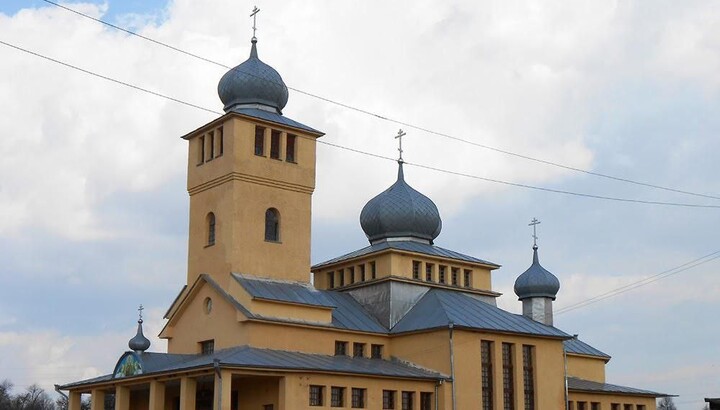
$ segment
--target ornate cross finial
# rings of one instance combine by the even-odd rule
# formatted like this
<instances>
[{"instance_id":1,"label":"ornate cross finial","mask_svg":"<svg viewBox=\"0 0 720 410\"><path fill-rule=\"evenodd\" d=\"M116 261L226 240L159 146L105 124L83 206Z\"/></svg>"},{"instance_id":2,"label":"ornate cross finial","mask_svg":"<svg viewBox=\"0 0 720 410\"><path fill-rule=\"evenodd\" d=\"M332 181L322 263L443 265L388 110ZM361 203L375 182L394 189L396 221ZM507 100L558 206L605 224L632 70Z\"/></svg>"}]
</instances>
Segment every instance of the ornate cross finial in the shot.
<instances>
[{"instance_id":1,"label":"ornate cross finial","mask_svg":"<svg viewBox=\"0 0 720 410\"><path fill-rule=\"evenodd\" d=\"M138 309L139 315L139 321L142 321L142 312L144 309L143 305L141 304L140 304Z\"/></svg>"},{"instance_id":2,"label":"ornate cross finial","mask_svg":"<svg viewBox=\"0 0 720 410\"><path fill-rule=\"evenodd\" d=\"M528 226L532 226L533 228L533 236L532 236L534 240L534 247L537 247L537 241L538 237L536 231L536 226L540 224L541 222L535 218L533 218L531 222Z\"/></svg>"},{"instance_id":3,"label":"ornate cross finial","mask_svg":"<svg viewBox=\"0 0 720 410\"><path fill-rule=\"evenodd\" d=\"M395 136L395 139L398 139L399 143L399 147L398 149L399 153L399 157L398 161L400 162L404 162L402 156L403 151L402 146L402 137L406 135L406 134L401 128L398 132L397 136Z\"/></svg>"},{"instance_id":4,"label":"ornate cross finial","mask_svg":"<svg viewBox=\"0 0 720 410\"><path fill-rule=\"evenodd\" d=\"M254 6L254 8L250 16L253 17L253 35L252 39L255 40L257 40L256 35L256 29L257 31L256 24L256 14L261 10L256 7L258 6Z\"/></svg>"}]
</instances>

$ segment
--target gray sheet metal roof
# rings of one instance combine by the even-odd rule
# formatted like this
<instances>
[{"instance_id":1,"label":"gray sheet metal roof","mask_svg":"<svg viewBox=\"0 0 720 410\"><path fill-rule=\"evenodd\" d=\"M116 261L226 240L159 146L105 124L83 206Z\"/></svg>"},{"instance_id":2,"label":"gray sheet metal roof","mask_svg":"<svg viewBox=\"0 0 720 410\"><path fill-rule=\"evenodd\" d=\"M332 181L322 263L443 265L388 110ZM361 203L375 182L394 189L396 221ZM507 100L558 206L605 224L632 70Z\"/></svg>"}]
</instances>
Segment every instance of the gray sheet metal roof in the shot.
<instances>
[{"instance_id":1,"label":"gray sheet metal roof","mask_svg":"<svg viewBox=\"0 0 720 410\"><path fill-rule=\"evenodd\" d=\"M294 303L333 308L332 315L332 327L344 329L376 333L387 333L388 329L383 326L350 295L336 291L318 290L310 285L291 282L283 282L245 276L246 275L232 274L235 279L251 296L265 299L282 301ZM252 313L250 317L262 318Z\"/></svg>"},{"instance_id":2,"label":"gray sheet metal roof","mask_svg":"<svg viewBox=\"0 0 720 410\"><path fill-rule=\"evenodd\" d=\"M220 350L208 355L182 355L158 353L143 353L141 356L143 364L144 375L156 373L174 372L213 366L214 360L218 359L221 367L284 370L299 370L333 372L388 377L435 380L448 378L445 375L397 361L341 356L333 356L257 348L246 346L239 346L231 348ZM61 389L65 389L112 380L111 374L100 377L63 385Z\"/></svg>"},{"instance_id":3,"label":"gray sheet metal roof","mask_svg":"<svg viewBox=\"0 0 720 410\"><path fill-rule=\"evenodd\" d=\"M347 254L315 265L313 269L367 255L389 249L394 249L424 254L432 256L443 257L467 262L478 263L497 267L501 266L494 263L429 244L412 241L384 241Z\"/></svg>"},{"instance_id":4,"label":"gray sheet metal roof","mask_svg":"<svg viewBox=\"0 0 720 410\"><path fill-rule=\"evenodd\" d=\"M251 117L260 119L274 123L308 131L315 134L323 135L324 133L301 123L279 114L255 108L233 108L228 112L233 112Z\"/></svg>"},{"instance_id":5,"label":"gray sheet metal roof","mask_svg":"<svg viewBox=\"0 0 720 410\"><path fill-rule=\"evenodd\" d=\"M576 338L575 338L564 341L565 352L569 353L580 354L584 355L593 356L609 360L612 357L605 353Z\"/></svg>"},{"instance_id":6,"label":"gray sheet metal roof","mask_svg":"<svg viewBox=\"0 0 720 410\"><path fill-rule=\"evenodd\" d=\"M524 316L510 313L490 304L478 300L459 292L437 289L431 289L420 300L391 330L393 334L445 327L452 323L457 327L463 327L484 330L526 334L563 338L569 338L570 336L556 328L542 324Z\"/></svg>"},{"instance_id":7,"label":"gray sheet metal roof","mask_svg":"<svg viewBox=\"0 0 720 410\"><path fill-rule=\"evenodd\" d=\"M333 301L325 297L324 293L316 289L309 284L304 284L286 281L286 282L257 278L239 274L233 273L233 278L254 298L273 300L314 306L327 307L335 307Z\"/></svg>"},{"instance_id":8,"label":"gray sheet metal roof","mask_svg":"<svg viewBox=\"0 0 720 410\"><path fill-rule=\"evenodd\" d=\"M569 390L576 391L602 393L632 395L654 397L670 397L671 395L641 389L605 383L601 383L582 379L573 377L568 377L567 380Z\"/></svg>"}]
</instances>

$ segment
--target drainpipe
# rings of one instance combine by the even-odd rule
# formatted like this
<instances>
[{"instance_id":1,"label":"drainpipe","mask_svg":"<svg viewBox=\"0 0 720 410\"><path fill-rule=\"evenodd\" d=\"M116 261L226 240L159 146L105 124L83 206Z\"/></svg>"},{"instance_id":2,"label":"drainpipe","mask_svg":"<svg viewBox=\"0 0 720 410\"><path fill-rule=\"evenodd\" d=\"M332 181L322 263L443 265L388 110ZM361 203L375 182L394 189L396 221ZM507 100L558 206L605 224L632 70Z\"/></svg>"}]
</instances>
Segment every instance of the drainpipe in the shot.
<instances>
[{"instance_id":1,"label":"drainpipe","mask_svg":"<svg viewBox=\"0 0 720 410\"><path fill-rule=\"evenodd\" d=\"M435 396L434 394L435 402L435 410L439 410L439 396L438 398L439 391L439 387L442 383L443 381L444 380L440 379L436 382L435 387Z\"/></svg>"},{"instance_id":2,"label":"drainpipe","mask_svg":"<svg viewBox=\"0 0 720 410\"><path fill-rule=\"evenodd\" d=\"M450 354L451 377L452 383L452 410L457 410L456 405L456 382L455 377L454 354L454 346L453 335L454 323L451 321L449 324L449 332Z\"/></svg>"},{"instance_id":3,"label":"drainpipe","mask_svg":"<svg viewBox=\"0 0 720 410\"><path fill-rule=\"evenodd\" d=\"M218 409L222 409L222 374L220 370L220 363L219 359L214 359L213 362L215 373L219 379L220 383L215 387L219 390L217 392L218 398Z\"/></svg>"},{"instance_id":4,"label":"drainpipe","mask_svg":"<svg viewBox=\"0 0 720 410\"><path fill-rule=\"evenodd\" d=\"M564 368L564 392L565 404L564 409L569 410L568 397L569 393L568 392L568 383L567 379L568 375L568 368L567 353L564 346L564 342L563 344L563 348Z\"/></svg>"},{"instance_id":5,"label":"drainpipe","mask_svg":"<svg viewBox=\"0 0 720 410\"><path fill-rule=\"evenodd\" d=\"M65 398L68 405L69 407L69 398L67 394L63 393L60 389L60 385L56 384L54 386L56 392Z\"/></svg>"}]
</instances>

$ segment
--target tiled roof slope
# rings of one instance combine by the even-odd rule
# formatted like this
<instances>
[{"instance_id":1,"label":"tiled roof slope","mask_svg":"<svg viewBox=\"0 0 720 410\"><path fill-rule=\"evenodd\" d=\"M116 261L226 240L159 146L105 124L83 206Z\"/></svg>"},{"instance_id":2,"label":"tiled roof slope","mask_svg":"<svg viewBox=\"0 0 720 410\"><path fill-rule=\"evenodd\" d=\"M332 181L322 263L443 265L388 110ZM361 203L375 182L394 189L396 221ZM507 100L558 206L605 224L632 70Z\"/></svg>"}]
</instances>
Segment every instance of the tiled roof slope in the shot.
<instances>
[{"instance_id":1,"label":"tiled roof slope","mask_svg":"<svg viewBox=\"0 0 720 410\"><path fill-rule=\"evenodd\" d=\"M414 241L385 241L365 247L361 249L330 260L314 265L313 269L363 256L390 249L419 253L431 256L443 257L462 261L482 264L499 267L497 264L433 245Z\"/></svg>"},{"instance_id":2,"label":"tiled roof slope","mask_svg":"<svg viewBox=\"0 0 720 410\"><path fill-rule=\"evenodd\" d=\"M671 395L641 389L605 383L601 383L582 379L573 377L567 377L568 390L590 392L633 395L637 396L660 397L670 397Z\"/></svg>"},{"instance_id":3,"label":"tiled roof slope","mask_svg":"<svg viewBox=\"0 0 720 410\"><path fill-rule=\"evenodd\" d=\"M438 289L430 289L418 302L390 331L394 334L445 327L452 323L456 326L475 329L563 338L569 338L569 335L553 327L542 324L524 316L511 313L462 293Z\"/></svg>"},{"instance_id":4,"label":"tiled roof slope","mask_svg":"<svg viewBox=\"0 0 720 410\"><path fill-rule=\"evenodd\" d=\"M571 353L597 357L609 360L612 357L605 353L576 338L575 338L564 341L564 345L566 353Z\"/></svg>"}]
</instances>

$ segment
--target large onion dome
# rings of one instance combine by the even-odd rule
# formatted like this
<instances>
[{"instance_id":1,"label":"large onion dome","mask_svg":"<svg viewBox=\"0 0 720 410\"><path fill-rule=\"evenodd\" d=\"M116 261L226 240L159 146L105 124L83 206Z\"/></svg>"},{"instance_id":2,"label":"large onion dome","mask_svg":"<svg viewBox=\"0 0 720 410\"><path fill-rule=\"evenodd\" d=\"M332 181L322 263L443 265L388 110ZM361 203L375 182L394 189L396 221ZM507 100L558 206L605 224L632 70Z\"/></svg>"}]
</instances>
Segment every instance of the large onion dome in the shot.
<instances>
[{"instance_id":1,"label":"large onion dome","mask_svg":"<svg viewBox=\"0 0 720 410\"><path fill-rule=\"evenodd\" d=\"M417 239L431 243L440 234L442 222L437 208L433 201L414 189L405 182L402 161L398 161L399 165L397 181L389 188L372 199L365 205L361 212L360 219L361 226L369 240L371 244L391 238L400 238Z\"/></svg>"},{"instance_id":2,"label":"large onion dome","mask_svg":"<svg viewBox=\"0 0 720 410\"><path fill-rule=\"evenodd\" d=\"M280 114L288 100L288 90L279 73L274 69L260 60L257 51L257 39L253 38L250 56L246 61L224 74L218 84L218 94L224 105L225 113L237 108L256 108L263 109Z\"/></svg>"},{"instance_id":3,"label":"large onion dome","mask_svg":"<svg viewBox=\"0 0 720 410\"><path fill-rule=\"evenodd\" d=\"M546 297L555 300L560 287L560 283L557 277L542 267L539 262L537 247L536 244L533 248L533 261L531 266L515 280L514 291L520 300L536 297Z\"/></svg>"},{"instance_id":4,"label":"large onion dome","mask_svg":"<svg viewBox=\"0 0 720 410\"><path fill-rule=\"evenodd\" d=\"M131 350L138 352L143 352L149 348L151 344L150 340L149 340L144 336L142 328L142 323L143 323L142 319L139 319L138 322L137 334L133 338L129 340L128 345Z\"/></svg>"}]
</instances>

